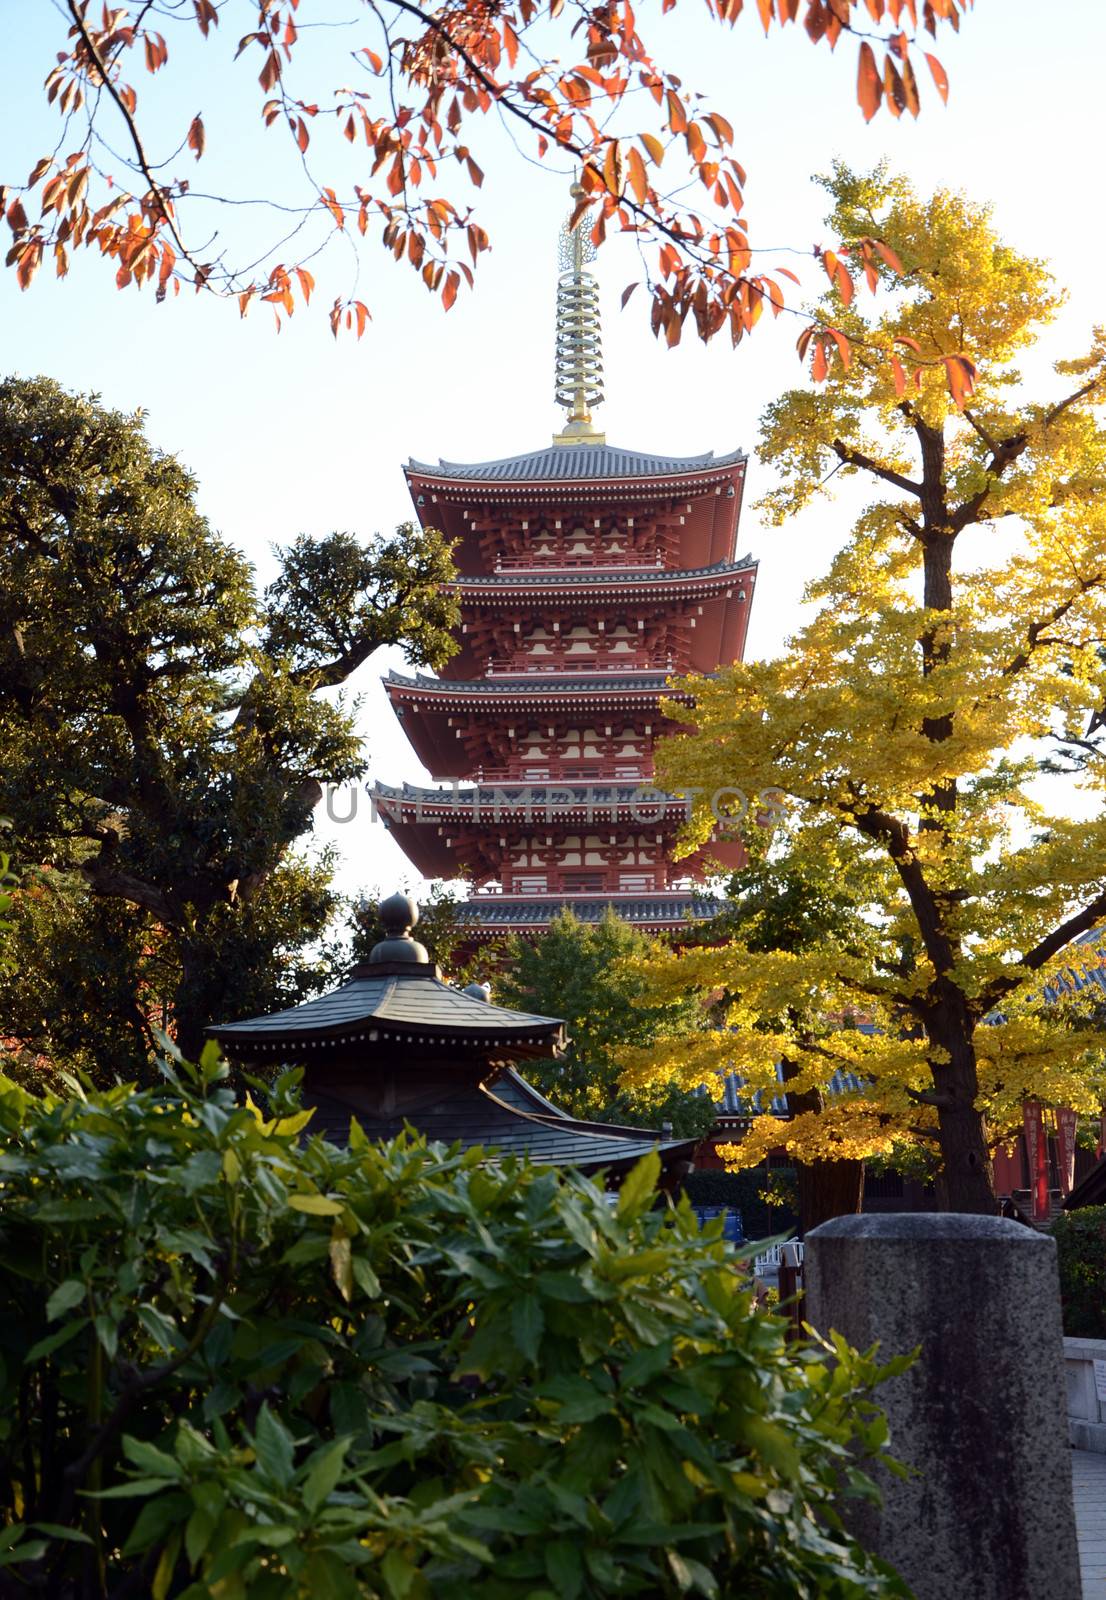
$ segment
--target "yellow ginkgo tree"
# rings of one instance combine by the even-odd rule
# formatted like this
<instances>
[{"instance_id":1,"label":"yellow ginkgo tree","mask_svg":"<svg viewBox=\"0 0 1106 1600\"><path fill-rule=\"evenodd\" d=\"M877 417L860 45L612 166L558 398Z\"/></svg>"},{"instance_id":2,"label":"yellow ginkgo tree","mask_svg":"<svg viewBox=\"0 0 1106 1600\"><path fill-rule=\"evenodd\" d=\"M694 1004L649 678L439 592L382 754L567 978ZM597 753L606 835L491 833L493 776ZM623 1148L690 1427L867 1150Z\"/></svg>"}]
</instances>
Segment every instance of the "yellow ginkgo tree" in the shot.
<instances>
[{"instance_id":1,"label":"yellow ginkgo tree","mask_svg":"<svg viewBox=\"0 0 1106 1600\"><path fill-rule=\"evenodd\" d=\"M992 1149L1020 1125L1025 1097L1092 1112L1102 1101L1098 1038L1044 1003L1044 984L1073 957L1072 942L1106 918L1106 758L1098 730L1106 693L1106 441L1099 412L1106 395L1106 334L1097 332L1086 357L1056 364L1057 377L1029 384L1015 365L1063 301L1045 266L1003 243L987 209L949 192L923 198L883 171L862 177L839 167L828 181L837 233L848 242L877 233L894 257L874 298L845 304L834 281L814 319L813 386L788 392L767 410L759 455L780 477L765 504L778 525L826 491L831 476L862 475L876 492L825 575L808 587L814 611L780 656L694 680L693 733L665 741L659 770L667 789L697 793L691 846L713 826L710 798L725 783L754 796L781 790L788 818L773 847L792 875L848 889L851 916L799 951L744 932L716 948L694 948L652 964L655 989L722 995L717 1030L636 1054L626 1065L631 1083L656 1075L709 1084L718 1070L739 1070L752 1091L776 1086L780 1062L803 1109L789 1124L758 1116L734 1160L748 1166L782 1143L803 1161L887 1153L903 1141L925 1141L939 1153L945 1202L957 1211L993 1209Z\"/></svg>"}]
</instances>

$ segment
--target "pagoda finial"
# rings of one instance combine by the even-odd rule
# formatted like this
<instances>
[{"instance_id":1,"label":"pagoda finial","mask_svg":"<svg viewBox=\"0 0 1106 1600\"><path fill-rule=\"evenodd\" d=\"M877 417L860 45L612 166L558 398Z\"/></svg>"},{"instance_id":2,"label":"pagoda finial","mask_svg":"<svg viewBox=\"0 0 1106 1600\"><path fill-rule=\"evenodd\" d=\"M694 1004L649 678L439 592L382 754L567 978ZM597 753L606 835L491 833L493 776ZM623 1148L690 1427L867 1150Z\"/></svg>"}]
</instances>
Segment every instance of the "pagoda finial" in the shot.
<instances>
[{"instance_id":1,"label":"pagoda finial","mask_svg":"<svg viewBox=\"0 0 1106 1600\"><path fill-rule=\"evenodd\" d=\"M577 204L586 192L576 180L571 189L573 207L560 232L560 274L557 287L556 314L555 401L569 413L565 427L554 436L554 444L603 444L606 436L593 428L591 407L603 401L600 315L597 283L586 267L595 257L595 249L583 219L572 225Z\"/></svg>"}]
</instances>

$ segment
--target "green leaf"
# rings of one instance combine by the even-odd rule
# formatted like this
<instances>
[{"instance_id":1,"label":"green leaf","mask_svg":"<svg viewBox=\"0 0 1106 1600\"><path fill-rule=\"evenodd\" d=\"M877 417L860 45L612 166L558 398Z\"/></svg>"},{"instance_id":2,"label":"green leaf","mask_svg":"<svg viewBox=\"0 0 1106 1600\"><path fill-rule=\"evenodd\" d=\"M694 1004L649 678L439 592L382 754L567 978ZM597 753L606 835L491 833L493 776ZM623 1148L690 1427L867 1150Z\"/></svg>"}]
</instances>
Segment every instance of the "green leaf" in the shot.
<instances>
[{"instance_id":1,"label":"green leaf","mask_svg":"<svg viewBox=\"0 0 1106 1600\"><path fill-rule=\"evenodd\" d=\"M89 1319L86 1317L67 1323L64 1327L36 1343L27 1354L24 1364L30 1364L52 1353L73 1338L89 1325Z\"/></svg>"},{"instance_id":2,"label":"green leaf","mask_svg":"<svg viewBox=\"0 0 1106 1600\"><path fill-rule=\"evenodd\" d=\"M38 1560L47 1553L49 1546L45 1540L30 1540L0 1554L0 1567Z\"/></svg>"},{"instance_id":3,"label":"green leaf","mask_svg":"<svg viewBox=\"0 0 1106 1600\"><path fill-rule=\"evenodd\" d=\"M344 1463L351 1441L347 1438L336 1441L312 1457L303 1487L303 1498L308 1510L313 1513L328 1499L342 1475Z\"/></svg>"},{"instance_id":4,"label":"green leaf","mask_svg":"<svg viewBox=\"0 0 1106 1600\"><path fill-rule=\"evenodd\" d=\"M345 1208L342 1204L321 1194L302 1194L298 1193L288 1196L288 1205L292 1209L308 1215L327 1216L341 1215Z\"/></svg>"},{"instance_id":5,"label":"green leaf","mask_svg":"<svg viewBox=\"0 0 1106 1600\"><path fill-rule=\"evenodd\" d=\"M636 1351L622 1366L619 1381L623 1390L644 1386L666 1369L671 1359L674 1341L670 1338L654 1346L646 1346Z\"/></svg>"},{"instance_id":6,"label":"green leaf","mask_svg":"<svg viewBox=\"0 0 1106 1600\"><path fill-rule=\"evenodd\" d=\"M668 1562L681 1593L686 1593L691 1590L701 1593L709 1600L717 1600L719 1592L718 1585L712 1573L701 1563L670 1549L667 1553Z\"/></svg>"},{"instance_id":7,"label":"green leaf","mask_svg":"<svg viewBox=\"0 0 1106 1600\"><path fill-rule=\"evenodd\" d=\"M330 1240L329 1253L332 1277L339 1292L347 1303L352 1300L353 1286L351 1243L349 1237L344 1234L337 1234Z\"/></svg>"},{"instance_id":8,"label":"green leaf","mask_svg":"<svg viewBox=\"0 0 1106 1600\"><path fill-rule=\"evenodd\" d=\"M118 1347L118 1328L112 1317L102 1313L95 1317L94 1324L99 1341L104 1350L109 1362L114 1361Z\"/></svg>"},{"instance_id":9,"label":"green leaf","mask_svg":"<svg viewBox=\"0 0 1106 1600\"><path fill-rule=\"evenodd\" d=\"M528 1361L533 1362L537 1360L544 1324L544 1314L539 1300L534 1294L526 1293L517 1298L511 1308L511 1327L516 1346Z\"/></svg>"},{"instance_id":10,"label":"green leaf","mask_svg":"<svg viewBox=\"0 0 1106 1600\"><path fill-rule=\"evenodd\" d=\"M352 1263L352 1270L354 1279L358 1286L366 1296L372 1299L378 1299L382 1293L379 1279L367 1260L355 1257Z\"/></svg>"},{"instance_id":11,"label":"green leaf","mask_svg":"<svg viewBox=\"0 0 1106 1600\"><path fill-rule=\"evenodd\" d=\"M123 1441L123 1451L129 1463L134 1467L150 1475L179 1480L185 1475L182 1465L175 1457L159 1449L152 1442L127 1435Z\"/></svg>"},{"instance_id":12,"label":"green leaf","mask_svg":"<svg viewBox=\"0 0 1106 1600\"><path fill-rule=\"evenodd\" d=\"M86 1284L81 1279L69 1279L64 1282L52 1293L47 1302L46 1311L47 1321L52 1322L85 1300L87 1292Z\"/></svg>"},{"instance_id":13,"label":"green leaf","mask_svg":"<svg viewBox=\"0 0 1106 1600\"><path fill-rule=\"evenodd\" d=\"M185 1493L175 1491L150 1500L142 1509L127 1539L123 1549L124 1556L140 1554L160 1541L174 1525L185 1520L192 1510L192 1499Z\"/></svg>"},{"instance_id":14,"label":"green leaf","mask_svg":"<svg viewBox=\"0 0 1106 1600\"><path fill-rule=\"evenodd\" d=\"M584 1581L583 1561L579 1547L575 1542L565 1539L548 1542L544 1550L544 1559L546 1574L560 1600L576 1600L582 1589Z\"/></svg>"},{"instance_id":15,"label":"green leaf","mask_svg":"<svg viewBox=\"0 0 1106 1600\"><path fill-rule=\"evenodd\" d=\"M82 1530L53 1523L45 1522L36 1522L31 1525L34 1530L46 1534L49 1538L78 1543L92 1544L93 1540Z\"/></svg>"},{"instance_id":16,"label":"green leaf","mask_svg":"<svg viewBox=\"0 0 1106 1600\"><path fill-rule=\"evenodd\" d=\"M649 1208L652 1202L661 1170L660 1155L653 1149L638 1161L624 1180L619 1193L617 1215L620 1220L633 1220Z\"/></svg>"},{"instance_id":17,"label":"green leaf","mask_svg":"<svg viewBox=\"0 0 1106 1600\"><path fill-rule=\"evenodd\" d=\"M254 1441L258 1463L265 1474L283 1489L291 1483L293 1473L294 1443L292 1436L265 1401L259 1412Z\"/></svg>"},{"instance_id":18,"label":"green leaf","mask_svg":"<svg viewBox=\"0 0 1106 1600\"><path fill-rule=\"evenodd\" d=\"M390 1595L396 1600L403 1600L409 1591L417 1575L418 1568L394 1547L386 1552L381 1565L382 1574Z\"/></svg>"}]
</instances>

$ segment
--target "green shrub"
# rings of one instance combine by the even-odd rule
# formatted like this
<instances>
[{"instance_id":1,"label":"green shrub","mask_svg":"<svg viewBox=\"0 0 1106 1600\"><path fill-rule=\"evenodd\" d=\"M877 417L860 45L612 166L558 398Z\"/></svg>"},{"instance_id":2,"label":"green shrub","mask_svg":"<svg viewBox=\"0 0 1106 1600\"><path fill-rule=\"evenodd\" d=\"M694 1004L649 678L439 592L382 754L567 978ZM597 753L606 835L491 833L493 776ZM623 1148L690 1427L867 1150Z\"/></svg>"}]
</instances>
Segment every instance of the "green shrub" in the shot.
<instances>
[{"instance_id":1,"label":"green shrub","mask_svg":"<svg viewBox=\"0 0 1106 1600\"><path fill-rule=\"evenodd\" d=\"M1064 1334L1074 1337L1106 1339L1106 1205L1061 1213L1053 1222L1051 1230L1057 1243Z\"/></svg>"},{"instance_id":2,"label":"green shrub","mask_svg":"<svg viewBox=\"0 0 1106 1600\"><path fill-rule=\"evenodd\" d=\"M796 1231L799 1222L796 1204L777 1203L768 1197L772 1190L780 1194L788 1183L794 1188L794 1168L775 1168L769 1175L762 1167L735 1172L713 1169L693 1172L686 1177L682 1186L693 1207L723 1205L741 1214L744 1236L748 1239L760 1239Z\"/></svg>"},{"instance_id":3,"label":"green shrub","mask_svg":"<svg viewBox=\"0 0 1106 1600\"><path fill-rule=\"evenodd\" d=\"M41 1102L0 1083L0 1356L0 1491L7 1531L0 1535L0 1592L193 1600L426 1600L555 1600L605 1596L882 1597L906 1591L842 1531L835 1508L842 1490L868 1491L860 1463L884 1444L885 1424L870 1395L882 1371L842 1346L789 1352L780 1319L750 1314L748 1292L715 1227L700 1233L689 1208L655 1208L656 1156L646 1157L626 1180L616 1206L581 1176L424 1145L412 1137L374 1146L353 1123L349 1150L300 1136L305 1121L291 1076L275 1085L265 1113L236 1101L213 1054L199 1068L169 1067L165 1090L116 1090Z\"/></svg>"}]
</instances>

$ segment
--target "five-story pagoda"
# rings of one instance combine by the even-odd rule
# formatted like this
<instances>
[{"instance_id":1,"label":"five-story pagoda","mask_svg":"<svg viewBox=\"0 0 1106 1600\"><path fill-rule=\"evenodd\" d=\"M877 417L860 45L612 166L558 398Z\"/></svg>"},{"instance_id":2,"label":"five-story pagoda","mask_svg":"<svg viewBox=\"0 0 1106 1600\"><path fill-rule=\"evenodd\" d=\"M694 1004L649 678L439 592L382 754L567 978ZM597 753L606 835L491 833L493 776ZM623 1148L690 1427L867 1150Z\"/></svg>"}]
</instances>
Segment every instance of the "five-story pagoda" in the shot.
<instances>
[{"instance_id":1,"label":"five-story pagoda","mask_svg":"<svg viewBox=\"0 0 1106 1600\"><path fill-rule=\"evenodd\" d=\"M735 556L745 465L742 452L679 459L613 448L593 426L591 410L602 398L597 290L586 265L593 252L580 227L565 227L557 305L557 402L569 412L566 425L545 450L473 465L409 463L406 474L418 517L454 537L461 613L460 649L438 678L389 674L384 687L417 755L443 788L376 786L375 801L401 848L427 878L469 877L475 889L466 907L474 936L541 929L566 905L584 921L598 920L606 907L646 930L674 929L714 908L695 888L701 858L672 861L675 837L687 814L687 801L663 796L653 787L655 742L677 726L659 710L659 700L680 694L669 678L712 671L742 657L756 574L756 562ZM738 865L741 848L732 842L711 845L711 858Z\"/></svg>"}]
</instances>

